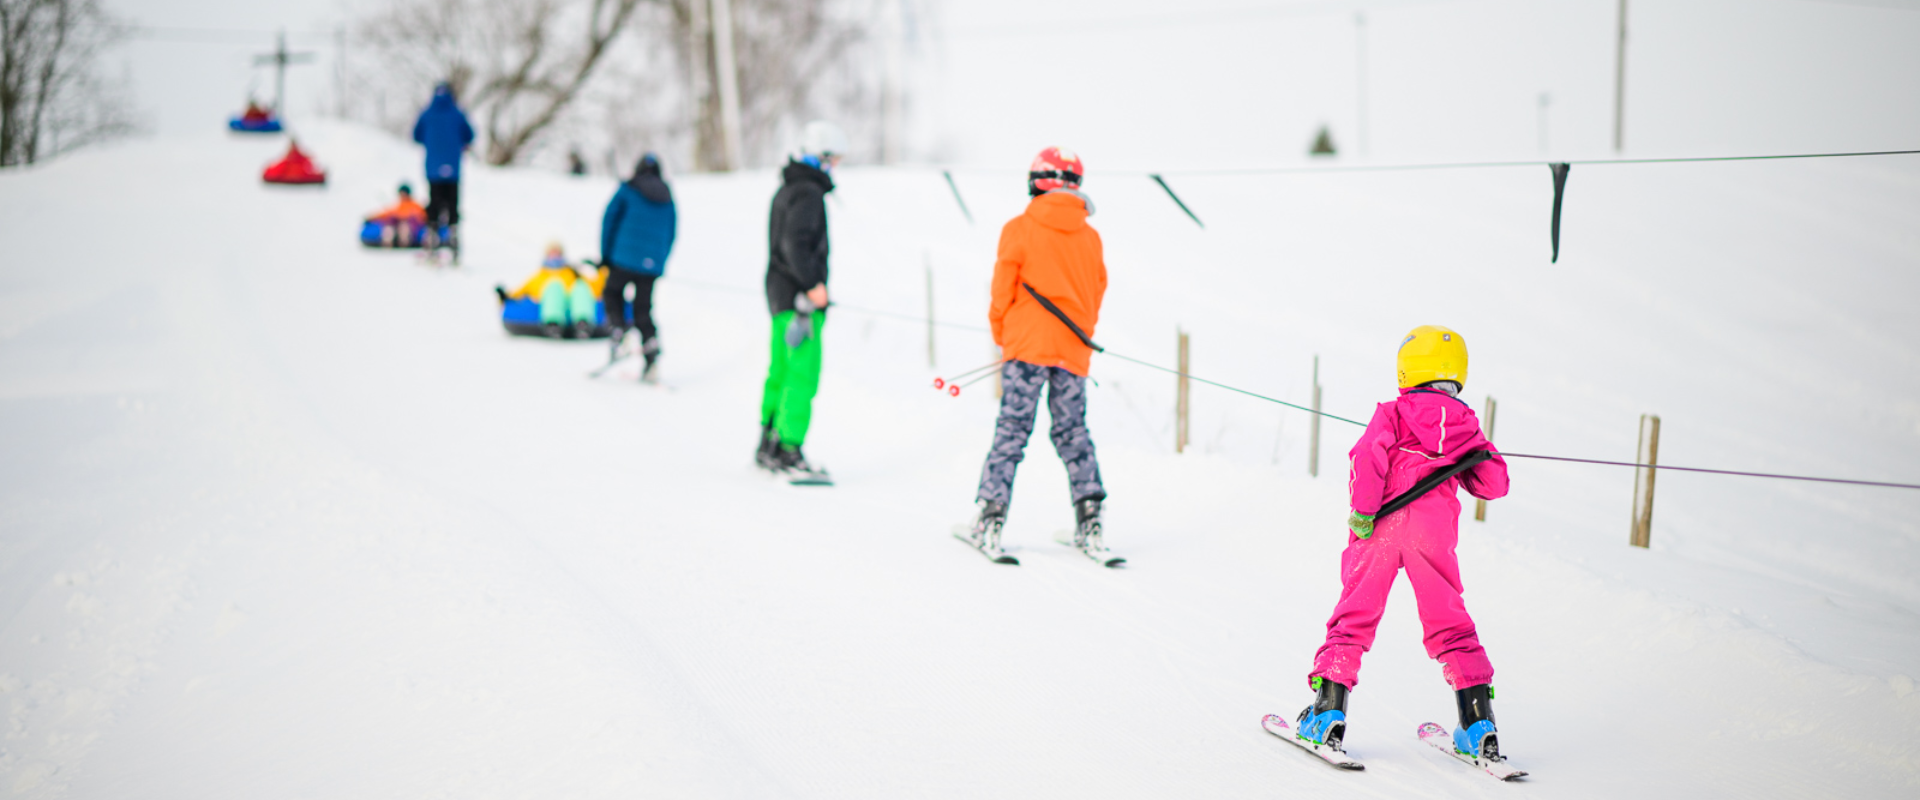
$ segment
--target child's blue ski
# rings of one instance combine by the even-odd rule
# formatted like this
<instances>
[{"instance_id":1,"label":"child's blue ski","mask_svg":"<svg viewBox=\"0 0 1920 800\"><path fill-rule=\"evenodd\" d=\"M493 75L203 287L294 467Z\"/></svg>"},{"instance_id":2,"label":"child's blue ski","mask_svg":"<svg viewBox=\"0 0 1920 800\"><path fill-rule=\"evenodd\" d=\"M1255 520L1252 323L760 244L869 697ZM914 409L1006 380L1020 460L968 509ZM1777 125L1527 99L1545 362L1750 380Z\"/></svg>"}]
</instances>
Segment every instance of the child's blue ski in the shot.
<instances>
[{"instance_id":1,"label":"child's blue ski","mask_svg":"<svg viewBox=\"0 0 1920 800\"><path fill-rule=\"evenodd\" d=\"M1287 720L1280 715L1268 714L1263 719L1263 729L1311 753L1317 757L1338 768L1347 770L1360 771L1365 769L1364 764L1336 747L1315 743L1299 737Z\"/></svg>"},{"instance_id":2,"label":"child's blue ski","mask_svg":"<svg viewBox=\"0 0 1920 800\"><path fill-rule=\"evenodd\" d=\"M1505 781L1510 781L1526 776L1528 773L1509 764L1501 757L1483 759L1458 751L1454 745L1453 738L1447 727L1434 723L1428 722L1420 726L1417 733L1421 740L1462 762L1477 768L1498 779Z\"/></svg>"}]
</instances>

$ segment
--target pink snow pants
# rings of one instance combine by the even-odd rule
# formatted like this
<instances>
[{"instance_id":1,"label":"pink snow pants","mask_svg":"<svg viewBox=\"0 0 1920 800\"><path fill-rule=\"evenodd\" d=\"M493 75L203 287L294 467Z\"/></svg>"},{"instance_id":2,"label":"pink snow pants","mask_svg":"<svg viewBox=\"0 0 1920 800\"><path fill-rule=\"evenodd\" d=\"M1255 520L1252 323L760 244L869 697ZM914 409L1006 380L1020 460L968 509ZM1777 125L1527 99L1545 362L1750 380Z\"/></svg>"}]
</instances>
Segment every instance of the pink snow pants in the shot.
<instances>
[{"instance_id":1,"label":"pink snow pants","mask_svg":"<svg viewBox=\"0 0 1920 800\"><path fill-rule=\"evenodd\" d=\"M1441 663L1444 678L1455 689L1490 683L1494 672L1466 609L1456 552L1459 503L1454 494L1455 482L1449 481L1402 511L1378 521L1373 536L1365 541L1353 536L1342 556L1343 591L1327 625L1327 639L1317 652L1311 676L1325 678L1355 688L1363 654L1371 647L1397 572L1404 568L1414 591L1428 655Z\"/></svg>"}]
</instances>

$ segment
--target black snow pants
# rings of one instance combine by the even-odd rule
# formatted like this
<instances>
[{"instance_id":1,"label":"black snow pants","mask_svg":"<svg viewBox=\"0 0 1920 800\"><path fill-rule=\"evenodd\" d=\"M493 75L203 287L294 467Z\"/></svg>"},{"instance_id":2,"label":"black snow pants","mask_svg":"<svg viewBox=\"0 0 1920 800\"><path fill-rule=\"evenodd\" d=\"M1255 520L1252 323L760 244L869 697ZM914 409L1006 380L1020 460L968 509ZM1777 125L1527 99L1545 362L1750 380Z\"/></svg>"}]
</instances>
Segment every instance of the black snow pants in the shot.
<instances>
[{"instance_id":1,"label":"black snow pants","mask_svg":"<svg viewBox=\"0 0 1920 800\"><path fill-rule=\"evenodd\" d=\"M429 183L430 196L426 211L429 222L437 227L458 225L459 219L459 181L434 181Z\"/></svg>"},{"instance_id":2,"label":"black snow pants","mask_svg":"<svg viewBox=\"0 0 1920 800\"><path fill-rule=\"evenodd\" d=\"M652 292L657 276L630 271L617 266L609 265L609 274L602 293L603 307L609 326L616 328L627 327L625 290L628 285L634 286L634 296L632 302L632 324L639 329L643 343L656 339L657 331L651 314Z\"/></svg>"}]
</instances>

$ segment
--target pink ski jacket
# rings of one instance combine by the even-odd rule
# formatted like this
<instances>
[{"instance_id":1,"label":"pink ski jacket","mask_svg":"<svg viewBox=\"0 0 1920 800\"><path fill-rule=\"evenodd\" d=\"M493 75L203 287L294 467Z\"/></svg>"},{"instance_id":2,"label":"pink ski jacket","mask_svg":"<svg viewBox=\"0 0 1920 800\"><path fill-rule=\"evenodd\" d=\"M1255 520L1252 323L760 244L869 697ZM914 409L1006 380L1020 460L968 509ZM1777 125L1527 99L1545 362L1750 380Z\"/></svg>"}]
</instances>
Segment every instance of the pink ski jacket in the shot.
<instances>
[{"instance_id":1,"label":"pink ski jacket","mask_svg":"<svg viewBox=\"0 0 1920 800\"><path fill-rule=\"evenodd\" d=\"M1473 451L1495 449L1483 435L1474 411L1462 401L1432 389L1404 388L1396 401L1379 404L1364 433L1349 453L1351 466L1349 486L1352 510L1365 514L1375 514L1387 500ZM1490 500L1507 495L1509 484L1506 461L1496 453L1492 458L1469 469L1418 499L1407 510L1422 518L1438 512L1456 520L1459 510L1457 490L1462 484L1474 497Z\"/></svg>"}]
</instances>

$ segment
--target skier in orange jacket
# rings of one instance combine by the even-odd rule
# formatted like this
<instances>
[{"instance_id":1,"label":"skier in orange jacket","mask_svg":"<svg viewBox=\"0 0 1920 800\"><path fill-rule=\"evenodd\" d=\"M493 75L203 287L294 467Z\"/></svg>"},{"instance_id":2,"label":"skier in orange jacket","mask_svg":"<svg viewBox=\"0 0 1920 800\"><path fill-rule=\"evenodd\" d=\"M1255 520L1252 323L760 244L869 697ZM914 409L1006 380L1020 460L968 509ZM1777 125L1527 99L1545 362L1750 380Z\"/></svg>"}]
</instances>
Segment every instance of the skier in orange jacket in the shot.
<instances>
[{"instance_id":1,"label":"skier in orange jacket","mask_svg":"<svg viewBox=\"0 0 1920 800\"><path fill-rule=\"evenodd\" d=\"M968 541L997 561L1010 562L999 544L1016 472L1030 437L1041 396L1045 389L1052 423L1050 439L1067 468L1077 523L1073 543L1091 557L1113 567L1120 561L1104 548L1100 514L1105 493L1085 419L1085 386L1092 349L1041 301L1043 297L1090 338L1094 332L1107 283L1101 238L1086 220L1093 212L1093 202L1079 190L1085 168L1077 155L1061 148L1046 148L1031 164L1028 185L1031 200L1025 212L1003 226L994 272L989 320L995 341L1002 349L1002 401L993 443L982 472L976 499L978 510Z\"/></svg>"}]
</instances>

